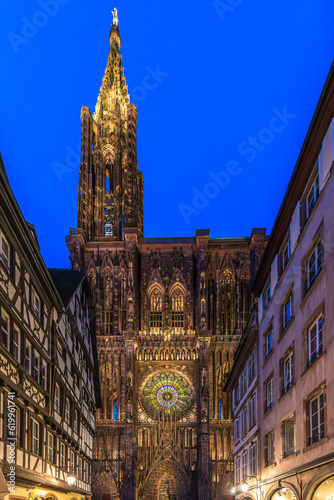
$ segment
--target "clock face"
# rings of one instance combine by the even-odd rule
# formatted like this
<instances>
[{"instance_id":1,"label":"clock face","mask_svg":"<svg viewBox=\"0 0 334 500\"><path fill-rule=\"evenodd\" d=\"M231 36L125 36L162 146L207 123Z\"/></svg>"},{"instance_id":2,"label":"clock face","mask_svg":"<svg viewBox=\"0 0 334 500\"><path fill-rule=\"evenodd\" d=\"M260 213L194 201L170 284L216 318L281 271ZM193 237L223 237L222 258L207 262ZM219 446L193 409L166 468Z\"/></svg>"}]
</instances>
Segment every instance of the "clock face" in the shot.
<instances>
[{"instance_id":1,"label":"clock face","mask_svg":"<svg viewBox=\"0 0 334 500\"><path fill-rule=\"evenodd\" d=\"M190 384L184 376L176 372L171 372L168 371L155 374L147 381L144 387L141 400L144 408L153 418L157 418L160 414L171 415L176 415L177 420L189 412L192 407L194 402L193 389Z\"/></svg>"}]
</instances>

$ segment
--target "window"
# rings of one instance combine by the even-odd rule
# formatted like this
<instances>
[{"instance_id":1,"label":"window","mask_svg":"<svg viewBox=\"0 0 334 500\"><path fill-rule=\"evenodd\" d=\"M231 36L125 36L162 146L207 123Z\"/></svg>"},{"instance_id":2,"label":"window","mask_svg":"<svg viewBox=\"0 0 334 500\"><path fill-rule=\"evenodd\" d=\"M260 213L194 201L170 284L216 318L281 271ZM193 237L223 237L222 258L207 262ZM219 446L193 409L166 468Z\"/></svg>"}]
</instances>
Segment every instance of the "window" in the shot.
<instances>
[{"instance_id":1,"label":"window","mask_svg":"<svg viewBox=\"0 0 334 500\"><path fill-rule=\"evenodd\" d=\"M31 452L37 455L39 454L39 423L37 422L33 419L31 419Z\"/></svg>"},{"instance_id":2,"label":"window","mask_svg":"<svg viewBox=\"0 0 334 500\"><path fill-rule=\"evenodd\" d=\"M294 421L294 417L290 417L290 418L284 421L283 424L283 458L287 457L293 454L294 452L294 430L295 426Z\"/></svg>"},{"instance_id":3,"label":"window","mask_svg":"<svg viewBox=\"0 0 334 500\"><path fill-rule=\"evenodd\" d=\"M60 444L60 467L64 469L66 466L66 450L65 445L62 441Z\"/></svg>"},{"instance_id":4,"label":"window","mask_svg":"<svg viewBox=\"0 0 334 500\"><path fill-rule=\"evenodd\" d=\"M47 433L47 459L49 462L53 462L54 460L54 437L52 433L48 432Z\"/></svg>"},{"instance_id":5,"label":"window","mask_svg":"<svg viewBox=\"0 0 334 500\"><path fill-rule=\"evenodd\" d=\"M312 211L316 201L320 193L319 186L319 176L317 175L307 196L306 201L306 218L308 219Z\"/></svg>"},{"instance_id":6,"label":"window","mask_svg":"<svg viewBox=\"0 0 334 500\"><path fill-rule=\"evenodd\" d=\"M323 348L322 329L322 325L323 321L322 316L319 316L315 322L311 326L308 331L308 355L307 366L311 366L318 357L322 354Z\"/></svg>"},{"instance_id":7,"label":"window","mask_svg":"<svg viewBox=\"0 0 334 500\"><path fill-rule=\"evenodd\" d=\"M59 414L61 413L60 400L60 388L58 384L56 384L55 389L54 407L55 411Z\"/></svg>"},{"instance_id":8,"label":"window","mask_svg":"<svg viewBox=\"0 0 334 500\"><path fill-rule=\"evenodd\" d=\"M242 454L242 475L243 477L247 476L247 450L245 450Z\"/></svg>"},{"instance_id":9,"label":"window","mask_svg":"<svg viewBox=\"0 0 334 500\"><path fill-rule=\"evenodd\" d=\"M285 303L284 302L283 309L283 331L288 326L291 320L292 314L292 307L291 294Z\"/></svg>"},{"instance_id":10,"label":"window","mask_svg":"<svg viewBox=\"0 0 334 500\"><path fill-rule=\"evenodd\" d=\"M284 394L291 388L293 381L293 373L292 371L293 367L292 358L292 354L291 354L284 360L283 365L283 394Z\"/></svg>"},{"instance_id":11,"label":"window","mask_svg":"<svg viewBox=\"0 0 334 500\"><path fill-rule=\"evenodd\" d=\"M282 261L283 271L285 270L290 259L291 255L291 241L289 238L289 240L284 248L282 256Z\"/></svg>"},{"instance_id":12,"label":"window","mask_svg":"<svg viewBox=\"0 0 334 500\"><path fill-rule=\"evenodd\" d=\"M113 420L117 420L117 402L115 402L113 406Z\"/></svg>"},{"instance_id":13,"label":"window","mask_svg":"<svg viewBox=\"0 0 334 500\"><path fill-rule=\"evenodd\" d=\"M152 292L150 302L151 300L150 321L150 326L152 330L153 328L154 333L160 333L160 329L162 328L162 295L160 291L161 290L156 289Z\"/></svg>"},{"instance_id":14,"label":"window","mask_svg":"<svg viewBox=\"0 0 334 500\"><path fill-rule=\"evenodd\" d=\"M266 385L266 412L270 411L270 410L273 406L273 379L271 379Z\"/></svg>"},{"instance_id":15,"label":"window","mask_svg":"<svg viewBox=\"0 0 334 500\"><path fill-rule=\"evenodd\" d=\"M74 416L73 429L76 434L78 431L78 423L79 419L77 410L74 411Z\"/></svg>"},{"instance_id":16,"label":"window","mask_svg":"<svg viewBox=\"0 0 334 500\"><path fill-rule=\"evenodd\" d=\"M1 261L5 264L5 266L9 271L10 265L10 247L8 242L6 238L2 232L0 230L0 257Z\"/></svg>"},{"instance_id":17,"label":"window","mask_svg":"<svg viewBox=\"0 0 334 500\"><path fill-rule=\"evenodd\" d=\"M1 336L2 344L7 348L5 349L9 349L9 317L5 311L1 309Z\"/></svg>"},{"instance_id":18,"label":"window","mask_svg":"<svg viewBox=\"0 0 334 500\"><path fill-rule=\"evenodd\" d=\"M240 483L240 457L237 457L235 461L235 480L236 484Z\"/></svg>"},{"instance_id":19,"label":"window","mask_svg":"<svg viewBox=\"0 0 334 500\"><path fill-rule=\"evenodd\" d=\"M265 337L265 357L268 358L272 351L273 345L273 331L271 330Z\"/></svg>"},{"instance_id":20,"label":"window","mask_svg":"<svg viewBox=\"0 0 334 500\"><path fill-rule=\"evenodd\" d=\"M248 364L248 383L250 384L253 379L255 375L255 356L256 352L255 349L254 349L249 359Z\"/></svg>"},{"instance_id":21,"label":"window","mask_svg":"<svg viewBox=\"0 0 334 500\"><path fill-rule=\"evenodd\" d=\"M274 432L271 432L266 435L266 454L265 458L266 466L268 466L274 464Z\"/></svg>"},{"instance_id":22,"label":"window","mask_svg":"<svg viewBox=\"0 0 334 500\"><path fill-rule=\"evenodd\" d=\"M34 288L32 286L31 291L31 306L35 314L39 319L41 315L41 304L40 299L36 292Z\"/></svg>"},{"instance_id":23,"label":"window","mask_svg":"<svg viewBox=\"0 0 334 500\"><path fill-rule=\"evenodd\" d=\"M172 296L172 311L171 315L172 323L172 328L174 329L174 333L181 333L184 326L184 299L182 290L178 287L174 292Z\"/></svg>"},{"instance_id":24,"label":"window","mask_svg":"<svg viewBox=\"0 0 334 500\"><path fill-rule=\"evenodd\" d=\"M268 306L271 298L271 285L270 281L269 281L266 286L264 290L264 308L265 310Z\"/></svg>"},{"instance_id":25,"label":"window","mask_svg":"<svg viewBox=\"0 0 334 500\"><path fill-rule=\"evenodd\" d=\"M255 425L256 421L256 396L255 393L251 399L250 398L249 405L249 427L251 428Z\"/></svg>"},{"instance_id":26,"label":"window","mask_svg":"<svg viewBox=\"0 0 334 500\"><path fill-rule=\"evenodd\" d=\"M40 357L38 353L34 349L33 360L33 372L32 374L34 379L38 382L39 382L39 371Z\"/></svg>"},{"instance_id":27,"label":"window","mask_svg":"<svg viewBox=\"0 0 334 500\"><path fill-rule=\"evenodd\" d=\"M222 419L223 417L223 403L221 399L219 402L219 419Z\"/></svg>"},{"instance_id":28,"label":"window","mask_svg":"<svg viewBox=\"0 0 334 500\"><path fill-rule=\"evenodd\" d=\"M247 386L247 371L245 367L242 373L240 381L240 386L241 396L246 392Z\"/></svg>"},{"instance_id":29,"label":"window","mask_svg":"<svg viewBox=\"0 0 334 500\"><path fill-rule=\"evenodd\" d=\"M249 474L252 475L256 475L257 470L256 469L256 443L254 443L250 446L249 451Z\"/></svg>"},{"instance_id":30,"label":"window","mask_svg":"<svg viewBox=\"0 0 334 500\"><path fill-rule=\"evenodd\" d=\"M242 436L245 436L247 432L247 407L246 407L242 410L241 415L241 430Z\"/></svg>"},{"instance_id":31,"label":"window","mask_svg":"<svg viewBox=\"0 0 334 500\"><path fill-rule=\"evenodd\" d=\"M311 255L308 260L307 265L307 288L309 289L319 274L321 270L322 263L321 246L321 240L319 240L311 254Z\"/></svg>"},{"instance_id":32,"label":"window","mask_svg":"<svg viewBox=\"0 0 334 500\"><path fill-rule=\"evenodd\" d=\"M325 433L324 420L324 395L323 393L312 399L309 403L310 432L309 445L310 445L324 438Z\"/></svg>"},{"instance_id":33,"label":"window","mask_svg":"<svg viewBox=\"0 0 334 500\"><path fill-rule=\"evenodd\" d=\"M82 460L79 456L78 461L78 467L77 471L78 479L82 479Z\"/></svg>"},{"instance_id":34,"label":"window","mask_svg":"<svg viewBox=\"0 0 334 500\"><path fill-rule=\"evenodd\" d=\"M47 391L47 365L45 361L43 360L42 359L41 366L41 380L40 382L45 391L46 389Z\"/></svg>"},{"instance_id":35,"label":"window","mask_svg":"<svg viewBox=\"0 0 334 500\"><path fill-rule=\"evenodd\" d=\"M235 406L237 406L238 405L240 400L239 393L239 382L237 382L237 384L235 388Z\"/></svg>"},{"instance_id":36,"label":"window","mask_svg":"<svg viewBox=\"0 0 334 500\"><path fill-rule=\"evenodd\" d=\"M240 439L240 420L241 419L237 418L234 423L234 438L235 442L239 441Z\"/></svg>"},{"instance_id":37,"label":"window","mask_svg":"<svg viewBox=\"0 0 334 500\"><path fill-rule=\"evenodd\" d=\"M70 454L70 471L71 473L75 473L75 455L73 451L71 449Z\"/></svg>"},{"instance_id":38,"label":"window","mask_svg":"<svg viewBox=\"0 0 334 500\"><path fill-rule=\"evenodd\" d=\"M32 350L31 345L29 341L26 341L25 352L25 367L29 374L31 374L31 358Z\"/></svg>"},{"instance_id":39,"label":"window","mask_svg":"<svg viewBox=\"0 0 334 500\"><path fill-rule=\"evenodd\" d=\"M65 422L68 424L70 424L70 401L67 397L66 399L65 406Z\"/></svg>"},{"instance_id":40,"label":"window","mask_svg":"<svg viewBox=\"0 0 334 500\"><path fill-rule=\"evenodd\" d=\"M21 358L20 354L21 338L21 333L17 326L15 325L14 324L13 335L13 356L14 356L16 360L20 362L20 358Z\"/></svg>"}]
</instances>

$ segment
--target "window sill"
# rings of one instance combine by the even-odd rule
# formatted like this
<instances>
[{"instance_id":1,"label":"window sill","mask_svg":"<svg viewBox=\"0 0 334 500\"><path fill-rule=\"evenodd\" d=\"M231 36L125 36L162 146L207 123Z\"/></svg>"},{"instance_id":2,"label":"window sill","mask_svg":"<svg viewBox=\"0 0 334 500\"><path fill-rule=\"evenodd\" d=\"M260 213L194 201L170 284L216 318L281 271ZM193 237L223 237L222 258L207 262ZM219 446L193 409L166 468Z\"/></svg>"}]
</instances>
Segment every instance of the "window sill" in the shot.
<instances>
[{"instance_id":1,"label":"window sill","mask_svg":"<svg viewBox=\"0 0 334 500\"><path fill-rule=\"evenodd\" d=\"M289 323L285 326L283 330L282 330L277 342L279 344L281 341L285 336L288 330L290 329L294 322L295 316L293 315L290 320Z\"/></svg>"},{"instance_id":2,"label":"window sill","mask_svg":"<svg viewBox=\"0 0 334 500\"><path fill-rule=\"evenodd\" d=\"M280 403L290 392L291 394L292 389L295 388L295 383L293 382L289 388L287 388L285 392L281 394L281 396L278 401Z\"/></svg>"},{"instance_id":3,"label":"window sill","mask_svg":"<svg viewBox=\"0 0 334 500\"><path fill-rule=\"evenodd\" d=\"M285 457L282 457L281 461L280 462L286 461L292 458L294 458L298 455L296 454L298 453L294 452Z\"/></svg>"},{"instance_id":4,"label":"window sill","mask_svg":"<svg viewBox=\"0 0 334 500\"><path fill-rule=\"evenodd\" d=\"M265 468L267 468L272 467L277 465L277 462L269 462L271 463L266 463L264 467Z\"/></svg>"},{"instance_id":5,"label":"window sill","mask_svg":"<svg viewBox=\"0 0 334 500\"><path fill-rule=\"evenodd\" d=\"M309 445L302 449L303 453L305 453L312 450L318 446L319 446L323 444L328 442L328 436L324 436L323 438Z\"/></svg>"},{"instance_id":6,"label":"window sill","mask_svg":"<svg viewBox=\"0 0 334 500\"><path fill-rule=\"evenodd\" d=\"M325 349L320 356L316 358L312 364L305 369L301 376L301 380L303 380L321 360L325 357L327 353L327 349Z\"/></svg>"},{"instance_id":7,"label":"window sill","mask_svg":"<svg viewBox=\"0 0 334 500\"><path fill-rule=\"evenodd\" d=\"M272 405L272 406L269 410L265 410L264 416L263 418L267 417L273 410L274 409L274 405Z\"/></svg>"}]
</instances>

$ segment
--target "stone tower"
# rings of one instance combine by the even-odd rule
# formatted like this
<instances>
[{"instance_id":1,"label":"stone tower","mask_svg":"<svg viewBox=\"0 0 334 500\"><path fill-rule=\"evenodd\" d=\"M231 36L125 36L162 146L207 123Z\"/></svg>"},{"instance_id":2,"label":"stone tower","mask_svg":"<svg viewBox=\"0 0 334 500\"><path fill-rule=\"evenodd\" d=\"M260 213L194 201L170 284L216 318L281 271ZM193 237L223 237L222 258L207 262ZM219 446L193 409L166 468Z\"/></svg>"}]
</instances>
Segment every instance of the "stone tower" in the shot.
<instances>
[{"instance_id":1,"label":"stone tower","mask_svg":"<svg viewBox=\"0 0 334 500\"><path fill-rule=\"evenodd\" d=\"M229 497L232 484L233 423L231 417L230 396L223 391L243 329L249 317L252 305L249 284L265 246L265 229L254 229L250 237L209 239L209 230L198 230L195 237L157 239L143 237L143 176L138 170L136 150L136 107L130 103L123 70L116 8L110 34L110 54L94 116L84 107L81 114L82 126L81 163L79 177L78 227L70 229L70 235L66 237L73 268L87 273L94 299L102 404L97 416L97 430L94 449L94 471L93 488L94 500L216 500Z\"/></svg>"}]
</instances>

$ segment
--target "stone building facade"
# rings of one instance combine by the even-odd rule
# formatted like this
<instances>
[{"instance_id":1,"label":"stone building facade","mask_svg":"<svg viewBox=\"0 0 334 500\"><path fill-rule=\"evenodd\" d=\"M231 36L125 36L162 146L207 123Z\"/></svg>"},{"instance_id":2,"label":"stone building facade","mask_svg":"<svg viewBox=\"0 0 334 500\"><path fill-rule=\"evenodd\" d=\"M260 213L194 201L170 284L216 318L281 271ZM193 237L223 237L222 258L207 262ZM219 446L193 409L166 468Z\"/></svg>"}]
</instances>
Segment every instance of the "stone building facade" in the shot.
<instances>
[{"instance_id":1,"label":"stone building facade","mask_svg":"<svg viewBox=\"0 0 334 500\"><path fill-rule=\"evenodd\" d=\"M326 82L256 276L253 285L254 296L258 298L251 320L240 345L227 387L233 393L233 408L235 420L235 486L237 499L266 500L330 500L334 498L334 319L334 254L333 250L334 204L334 64ZM253 353L257 364L252 376L245 385L245 362ZM253 408L255 419L250 420L250 401L253 394L257 396ZM250 453L254 446L255 454Z\"/></svg>"},{"instance_id":2,"label":"stone building facade","mask_svg":"<svg viewBox=\"0 0 334 500\"><path fill-rule=\"evenodd\" d=\"M143 238L143 175L138 169L136 146L137 110L130 101L123 70L117 14L115 9L110 35L110 54L94 116L87 107L82 107L81 162L79 178L78 227L72 228L66 239L74 269L85 273L89 279L95 306L102 408L98 413L94 453L94 497L98 500L134 499L147 500L184 499L217 500L228 496L232 470L233 432L230 397L221 390L231 368L242 331L247 323L252 307L250 280L254 276L266 243L265 229L254 229L249 237L209 239L209 230L197 230L195 237L156 239Z\"/></svg>"},{"instance_id":3,"label":"stone building facade","mask_svg":"<svg viewBox=\"0 0 334 500\"><path fill-rule=\"evenodd\" d=\"M34 226L25 221L9 185L4 166L0 157L0 399L0 464L9 488L4 491L0 473L1 497L6 499L55 500L78 500L91 497L91 477L93 442L98 385L93 381L97 362L92 318L88 308L90 293L85 274L69 270L53 270L49 272L42 259Z\"/></svg>"}]
</instances>

